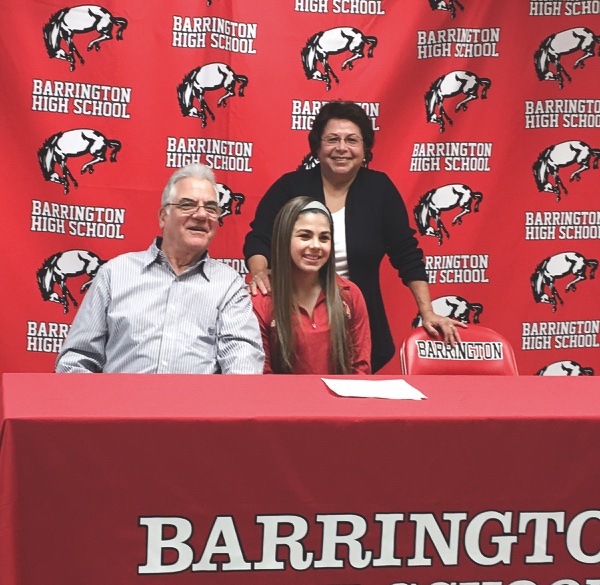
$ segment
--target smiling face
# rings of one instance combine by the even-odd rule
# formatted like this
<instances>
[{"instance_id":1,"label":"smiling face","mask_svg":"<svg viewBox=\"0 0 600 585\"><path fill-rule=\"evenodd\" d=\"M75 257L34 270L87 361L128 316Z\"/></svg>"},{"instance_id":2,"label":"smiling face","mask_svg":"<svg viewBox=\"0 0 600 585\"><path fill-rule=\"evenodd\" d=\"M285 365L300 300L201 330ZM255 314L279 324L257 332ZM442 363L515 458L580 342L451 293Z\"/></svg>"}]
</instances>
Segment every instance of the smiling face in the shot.
<instances>
[{"instance_id":1,"label":"smiling face","mask_svg":"<svg viewBox=\"0 0 600 585\"><path fill-rule=\"evenodd\" d=\"M323 131L318 152L318 157L321 164L322 172L326 175L334 176L347 175L349 179L354 177L362 165L365 157L364 145L360 128L354 123L349 120L335 118L328 121ZM350 141L350 145L346 142L346 138ZM335 139L339 140L329 145Z\"/></svg>"},{"instance_id":2,"label":"smiling face","mask_svg":"<svg viewBox=\"0 0 600 585\"><path fill-rule=\"evenodd\" d=\"M218 218L209 216L203 206L190 215L186 215L174 205L160 208L159 217L159 223L163 236L163 251L168 255L183 258L187 256L191 256L197 259L205 252L217 229ZM187 177L175 182L175 195L170 203L174 204L191 201L201 205L218 202L216 193L211 183L206 180L193 177Z\"/></svg>"},{"instance_id":3,"label":"smiling face","mask_svg":"<svg viewBox=\"0 0 600 585\"><path fill-rule=\"evenodd\" d=\"M328 218L321 212L303 212L298 218L292 231L290 250L292 265L292 272L313 273L317 275L319 271L326 263L331 253L332 237L331 227Z\"/></svg>"}]
</instances>

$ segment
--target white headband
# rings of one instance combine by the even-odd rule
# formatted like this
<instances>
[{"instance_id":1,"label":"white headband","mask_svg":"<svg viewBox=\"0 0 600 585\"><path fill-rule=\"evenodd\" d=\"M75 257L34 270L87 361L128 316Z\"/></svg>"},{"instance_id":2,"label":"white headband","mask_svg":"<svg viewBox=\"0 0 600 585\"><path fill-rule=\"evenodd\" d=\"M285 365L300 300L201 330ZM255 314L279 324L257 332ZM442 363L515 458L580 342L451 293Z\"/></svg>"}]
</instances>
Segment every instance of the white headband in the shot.
<instances>
[{"instance_id":1,"label":"white headband","mask_svg":"<svg viewBox=\"0 0 600 585\"><path fill-rule=\"evenodd\" d=\"M317 200L313 200L308 203L302 208L301 213L306 211L315 210L321 211L325 213L332 222L332 218L331 213L325 205Z\"/></svg>"}]
</instances>

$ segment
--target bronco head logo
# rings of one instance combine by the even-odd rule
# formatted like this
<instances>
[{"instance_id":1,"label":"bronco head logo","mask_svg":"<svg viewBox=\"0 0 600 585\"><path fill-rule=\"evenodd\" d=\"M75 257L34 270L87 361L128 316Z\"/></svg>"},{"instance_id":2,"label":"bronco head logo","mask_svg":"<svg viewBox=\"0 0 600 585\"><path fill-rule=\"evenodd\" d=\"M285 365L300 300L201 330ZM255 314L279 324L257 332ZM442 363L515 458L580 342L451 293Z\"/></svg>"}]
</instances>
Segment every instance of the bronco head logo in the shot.
<instances>
[{"instance_id":1,"label":"bronco head logo","mask_svg":"<svg viewBox=\"0 0 600 585\"><path fill-rule=\"evenodd\" d=\"M337 84L339 80L328 63L329 56L348 51L353 55L342 63L341 69L353 70L353 60L364 58L364 50L365 44L369 45L367 57L372 58L374 49L377 45L378 39L373 36L366 36L358 29L351 27L339 27L319 32L312 36L301 51L302 63L307 79L324 81L326 85L326 90L329 91L331 87L331 76ZM318 62L323 66L323 73L317 69Z\"/></svg>"},{"instance_id":2,"label":"bronco head logo","mask_svg":"<svg viewBox=\"0 0 600 585\"><path fill-rule=\"evenodd\" d=\"M467 300L461 297L452 295L446 295L433 300L432 305L434 312L439 315L448 317L464 323L471 323L471 312L473 315L473 323L478 325L480 315L483 310L483 305L476 303L471 303ZM412 323L412 328L416 328L422 325L422 319L418 313Z\"/></svg>"},{"instance_id":3,"label":"bronco head logo","mask_svg":"<svg viewBox=\"0 0 600 585\"><path fill-rule=\"evenodd\" d=\"M234 193L227 185L220 183L216 183L219 206L222 211L219 217L219 225L223 226L223 218L234 213L237 215L241 214L241 207L245 200L245 196L241 193ZM231 210L234 202L236 203L235 207L235 211Z\"/></svg>"},{"instance_id":4,"label":"bronco head logo","mask_svg":"<svg viewBox=\"0 0 600 585\"><path fill-rule=\"evenodd\" d=\"M309 170L317 166L320 162L318 158L313 155L314 154L309 153L303 158L301 163L298 165L297 170L306 169L304 170Z\"/></svg>"},{"instance_id":5,"label":"bronco head logo","mask_svg":"<svg viewBox=\"0 0 600 585\"><path fill-rule=\"evenodd\" d=\"M81 287L80 292L84 293L89 287L99 268L105 262L92 252L85 250L76 249L57 253L46 259L41 267L37 272L37 281L43 300L62 304L64 313L69 312L69 298L76 309L79 305L66 285L67 278L81 276L85 274L90 278Z\"/></svg>"},{"instance_id":6,"label":"bronco head logo","mask_svg":"<svg viewBox=\"0 0 600 585\"><path fill-rule=\"evenodd\" d=\"M65 194L69 193L69 177L74 186L78 188L78 183L67 166L66 162L68 157L81 156L88 153L93 156L93 159L84 164L81 169L81 174L88 173L93 174L95 164L106 161L106 153L108 148L112 149L110 156L110 162L116 162L116 156L121 147L121 141L108 139L99 131L91 129L75 129L70 131L60 132L49 137L38 151L38 160L45 180L63 185ZM54 169L57 163L62 172L62 176Z\"/></svg>"},{"instance_id":7,"label":"bronco head logo","mask_svg":"<svg viewBox=\"0 0 600 585\"><path fill-rule=\"evenodd\" d=\"M600 157L600 149L593 148L582 141L567 141L546 148L539 156L533 167L534 177L539 191L555 193L557 203L561 198L561 187L564 194L569 194L558 173L559 168L568 166L572 164L580 164L579 168L570 175L569 181L580 180L580 174L590 168L590 161L594 156L593 168L597 170ZM554 179L554 186L548 179L550 174Z\"/></svg>"},{"instance_id":8,"label":"bronco head logo","mask_svg":"<svg viewBox=\"0 0 600 585\"><path fill-rule=\"evenodd\" d=\"M451 126L453 122L443 106L444 99L454 97L460 94L467 96L459 102L455 107L455 112L461 110L466 111L468 102L479 98L479 88L482 87L481 99L487 99L487 91L491 86L491 80L487 78L481 78L472 72L461 70L457 70L449 73L437 79L431 86L425 97L427 121L433 123L437 123L440 127L440 132L444 132L446 119Z\"/></svg>"},{"instance_id":9,"label":"bronco head logo","mask_svg":"<svg viewBox=\"0 0 600 585\"><path fill-rule=\"evenodd\" d=\"M594 376L594 369L590 367L583 367L577 362L570 360L565 360L552 363L540 369L536 374L539 376Z\"/></svg>"},{"instance_id":10,"label":"bronco head logo","mask_svg":"<svg viewBox=\"0 0 600 585\"><path fill-rule=\"evenodd\" d=\"M201 118L203 129L206 125L206 111L214 122L215 117L205 100L204 96L205 92L224 88L226 93L218 99L217 107L226 107L228 98L236 95L235 91L236 83L240 83L239 96L244 98L244 90L248 82L248 77L236 74L230 66L224 63L210 63L194 69L187 74L177 89L179 105L184 116ZM196 108L193 103L195 97L201 109Z\"/></svg>"},{"instance_id":11,"label":"bronco head logo","mask_svg":"<svg viewBox=\"0 0 600 585\"><path fill-rule=\"evenodd\" d=\"M428 0L430 5L431 9L435 11L437 10L446 11L450 12L451 18L454 19L456 15L456 7L458 7L462 12L464 9L463 5L457 0Z\"/></svg>"},{"instance_id":12,"label":"bronco head logo","mask_svg":"<svg viewBox=\"0 0 600 585\"><path fill-rule=\"evenodd\" d=\"M457 208L463 210L452 219L452 225L462 224L462 216L471 213L471 207L474 199L474 212L478 212L480 203L483 197L482 193L473 191L465 184L449 184L430 191L425 194L414 209L414 215L418 229L421 235L438 237L438 245L442 245L443 234L450 239L450 235L440 217L442 212ZM430 225L433 219L434 225Z\"/></svg>"},{"instance_id":13,"label":"bronco head logo","mask_svg":"<svg viewBox=\"0 0 600 585\"><path fill-rule=\"evenodd\" d=\"M576 283L587 279L586 270L590 267L590 279L594 279L596 270L598 266L598 261L594 259L587 259L582 255L576 252L565 252L547 258L540 263L531 277L531 284L535 303L546 303L551 304L553 313L557 310L557 299L561 304L565 304L555 288L555 279L565 277L571 274L576 277L565 286L565 292L576 291ZM550 295L546 292L546 288L550 291Z\"/></svg>"},{"instance_id":14,"label":"bronco head logo","mask_svg":"<svg viewBox=\"0 0 600 585\"><path fill-rule=\"evenodd\" d=\"M577 51L582 51L583 55L576 60L573 69L584 68L584 61L594 56L597 43L600 42L600 36L596 36L589 28L578 27L556 33L546 38L534 55L534 65L539 80L556 80L561 90L564 85L563 74L570 83L572 79L560 62L560 57ZM550 64L554 65L556 72L550 71Z\"/></svg>"},{"instance_id":15,"label":"bronco head logo","mask_svg":"<svg viewBox=\"0 0 600 585\"><path fill-rule=\"evenodd\" d=\"M72 72L75 68L75 55L79 60L84 65L84 59L75 45L73 39L74 34L88 33L94 31L98 32L100 36L90 41L87 47L88 51L94 50L100 51L100 43L113 38L112 32L115 24L118 28L116 36L117 40L123 40L123 30L127 27L128 21L124 18L114 16L103 7L95 5L84 5L62 9L53 15L43 29L44 40L47 51L50 57L68 61ZM67 50L61 47L61 42L65 45Z\"/></svg>"}]
</instances>

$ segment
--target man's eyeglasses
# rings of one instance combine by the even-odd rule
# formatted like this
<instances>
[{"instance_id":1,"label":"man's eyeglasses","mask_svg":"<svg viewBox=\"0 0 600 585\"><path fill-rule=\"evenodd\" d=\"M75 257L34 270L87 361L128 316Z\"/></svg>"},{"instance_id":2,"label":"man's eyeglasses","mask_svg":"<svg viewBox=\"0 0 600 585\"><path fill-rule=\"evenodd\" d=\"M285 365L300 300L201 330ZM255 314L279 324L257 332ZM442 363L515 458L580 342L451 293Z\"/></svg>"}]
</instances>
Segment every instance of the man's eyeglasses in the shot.
<instances>
[{"instance_id":1,"label":"man's eyeglasses","mask_svg":"<svg viewBox=\"0 0 600 585\"><path fill-rule=\"evenodd\" d=\"M348 147L357 147L362 143L362 138L356 135L350 135L344 138L340 136L336 135L330 135L320 139L323 143L329 146L335 146L339 145L343 140Z\"/></svg>"},{"instance_id":2,"label":"man's eyeglasses","mask_svg":"<svg viewBox=\"0 0 600 585\"><path fill-rule=\"evenodd\" d=\"M197 212L201 207L209 217L216 218L220 216L223 210L216 203L208 202L204 204L200 204L199 202L191 200L182 200L176 203L166 203L164 207L171 206L177 207L183 215L192 215Z\"/></svg>"}]
</instances>

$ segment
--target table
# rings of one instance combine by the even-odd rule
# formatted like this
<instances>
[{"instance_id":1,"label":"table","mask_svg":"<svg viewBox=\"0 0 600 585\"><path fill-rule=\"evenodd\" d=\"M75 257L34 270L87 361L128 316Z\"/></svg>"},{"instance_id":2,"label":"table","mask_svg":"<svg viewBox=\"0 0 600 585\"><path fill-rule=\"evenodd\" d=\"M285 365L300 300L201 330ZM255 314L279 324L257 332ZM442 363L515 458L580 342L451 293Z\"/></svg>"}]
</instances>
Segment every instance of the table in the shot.
<instances>
[{"instance_id":1,"label":"table","mask_svg":"<svg viewBox=\"0 0 600 585\"><path fill-rule=\"evenodd\" d=\"M79 584L259 584L363 585L481 583L497 585L600 585L600 381L596 378L417 376L404 378L429 398L422 401L344 398L332 394L318 376L221 376L5 374L2 381L0 463L0 585Z\"/></svg>"}]
</instances>

